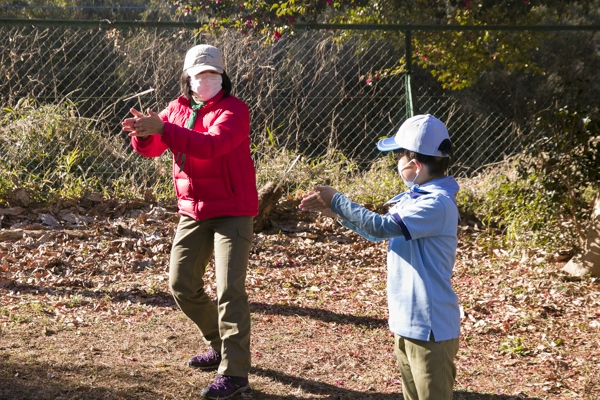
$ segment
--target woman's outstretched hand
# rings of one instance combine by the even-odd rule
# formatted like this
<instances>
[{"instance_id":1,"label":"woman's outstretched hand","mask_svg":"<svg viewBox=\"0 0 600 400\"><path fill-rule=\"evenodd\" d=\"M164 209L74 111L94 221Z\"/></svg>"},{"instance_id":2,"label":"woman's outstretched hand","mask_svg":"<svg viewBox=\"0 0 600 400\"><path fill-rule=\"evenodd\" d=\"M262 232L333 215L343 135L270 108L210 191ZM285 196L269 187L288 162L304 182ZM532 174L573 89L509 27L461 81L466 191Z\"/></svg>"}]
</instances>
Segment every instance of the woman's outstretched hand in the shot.
<instances>
[{"instance_id":1,"label":"woman's outstretched hand","mask_svg":"<svg viewBox=\"0 0 600 400\"><path fill-rule=\"evenodd\" d=\"M164 123L157 114L150 109L147 110L148 114L147 116L141 112L133 108L130 111L135 117L125 119L122 123L123 130L129 133L130 137L134 136L136 137L145 138L151 135L158 134L163 135Z\"/></svg>"}]
</instances>

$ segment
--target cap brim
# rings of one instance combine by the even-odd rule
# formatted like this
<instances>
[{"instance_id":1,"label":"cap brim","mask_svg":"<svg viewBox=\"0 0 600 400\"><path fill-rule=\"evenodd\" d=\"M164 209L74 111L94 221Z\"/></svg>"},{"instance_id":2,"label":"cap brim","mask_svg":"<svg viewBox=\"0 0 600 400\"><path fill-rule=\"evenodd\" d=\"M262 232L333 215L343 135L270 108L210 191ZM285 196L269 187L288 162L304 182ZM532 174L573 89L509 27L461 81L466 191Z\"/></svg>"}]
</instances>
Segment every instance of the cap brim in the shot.
<instances>
[{"instance_id":1,"label":"cap brim","mask_svg":"<svg viewBox=\"0 0 600 400\"><path fill-rule=\"evenodd\" d=\"M187 70L186 70L189 76L193 76L203 72L209 71L213 71L221 74L224 72L221 68L213 66L207 65L199 65L188 68Z\"/></svg>"},{"instance_id":2,"label":"cap brim","mask_svg":"<svg viewBox=\"0 0 600 400\"><path fill-rule=\"evenodd\" d=\"M388 151L397 150L401 148L396 142L394 137L390 137L380 140L377 144L377 149L381 151Z\"/></svg>"}]
</instances>

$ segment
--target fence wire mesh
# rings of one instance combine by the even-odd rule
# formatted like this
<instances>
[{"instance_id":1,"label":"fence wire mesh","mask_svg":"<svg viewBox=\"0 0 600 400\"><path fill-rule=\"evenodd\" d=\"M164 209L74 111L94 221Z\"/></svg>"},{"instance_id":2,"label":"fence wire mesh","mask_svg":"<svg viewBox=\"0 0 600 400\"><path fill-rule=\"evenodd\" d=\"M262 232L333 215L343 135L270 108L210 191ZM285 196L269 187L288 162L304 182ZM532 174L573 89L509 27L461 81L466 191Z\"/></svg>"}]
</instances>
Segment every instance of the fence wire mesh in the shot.
<instances>
[{"instance_id":1,"label":"fence wire mesh","mask_svg":"<svg viewBox=\"0 0 600 400\"><path fill-rule=\"evenodd\" d=\"M204 42L213 44L223 51L228 73L233 83L233 93L249 104L252 120L252 137L255 148L272 145L313 159L337 152L365 167L380 156L374 145L379 138L392 135L407 116L405 76L399 75L384 79L371 79L377 72L396 65L405 53L400 41L366 41L358 34L342 41L331 31L305 30L292 39L282 39L268 46L232 31L225 32L217 37L196 36L194 30L186 27L152 28L141 27L5 25L0 26L0 99L4 134L0 140L0 166L9 172L23 170L44 177L62 170L66 175L76 168L80 178L118 185L119 181L134 179L138 187L151 189L159 178L169 181L169 154L154 160L142 159L131 151L127 137L120 129L120 121L129 115L129 108L160 110L179 94L179 78L185 53L192 45ZM466 176L481 166L496 162L521 150L524 129L529 116L527 108L528 94L518 91L547 83L539 77L512 77L491 71L475 85L462 91L447 91L426 71L416 68L411 75L412 94L417 113L432 113L446 123L455 144L454 174ZM541 58L568 52L573 40L596 40L596 32L555 32ZM67 131L56 131L55 119L63 121ZM552 103L550 92L544 102Z\"/></svg>"}]
</instances>

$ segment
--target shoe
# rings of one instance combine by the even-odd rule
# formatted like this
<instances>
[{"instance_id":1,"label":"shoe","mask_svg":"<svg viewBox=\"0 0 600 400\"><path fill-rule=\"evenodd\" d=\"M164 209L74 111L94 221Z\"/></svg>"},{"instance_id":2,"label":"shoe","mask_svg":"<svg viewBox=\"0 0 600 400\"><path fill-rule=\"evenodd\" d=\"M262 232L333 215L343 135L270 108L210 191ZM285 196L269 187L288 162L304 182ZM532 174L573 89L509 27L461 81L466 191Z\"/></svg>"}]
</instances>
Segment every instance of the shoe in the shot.
<instances>
[{"instance_id":1,"label":"shoe","mask_svg":"<svg viewBox=\"0 0 600 400\"><path fill-rule=\"evenodd\" d=\"M222 375L217 375L215 381L201 391L201 398L213 400L222 400L229 399L237 394L244 392L249 389L249 383L248 378Z\"/></svg>"},{"instance_id":2,"label":"shoe","mask_svg":"<svg viewBox=\"0 0 600 400\"><path fill-rule=\"evenodd\" d=\"M213 370L218 368L222 359L221 354L212 348L211 347L208 351L203 354L199 355L193 357L188 360L188 366L198 368L202 370Z\"/></svg>"}]
</instances>

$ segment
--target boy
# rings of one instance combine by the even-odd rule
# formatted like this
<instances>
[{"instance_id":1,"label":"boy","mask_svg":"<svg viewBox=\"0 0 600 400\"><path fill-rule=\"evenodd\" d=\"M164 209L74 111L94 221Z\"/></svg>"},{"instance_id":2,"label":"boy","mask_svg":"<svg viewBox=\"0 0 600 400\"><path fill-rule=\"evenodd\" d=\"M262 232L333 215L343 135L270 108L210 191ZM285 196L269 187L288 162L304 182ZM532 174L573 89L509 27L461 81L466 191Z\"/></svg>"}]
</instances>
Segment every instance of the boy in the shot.
<instances>
[{"instance_id":1,"label":"boy","mask_svg":"<svg viewBox=\"0 0 600 400\"><path fill-rule=\"evenodd\" d=\"M455 180L446 174L452 154L452 147L446 127L441 121L430 115L417 115L405 121L394 137L379 140L377 146L380 151L394 151L398 161L398 172L410 190L393 197L388 203L393 205L385 216L370 211L353 202L332 187L320 186L303 196L300 209L314 211L338 218L341 224L374 241L389 239L387 262L388 273L387 286L390 328L395 337L395 350L402 379L403 395L406 400L451 400L456 371L454 359L459 347L460 317L458 299L452 288L451 279L456 254L459 214L455 197L459 187Z\"/></svg>"}]
</instances>

